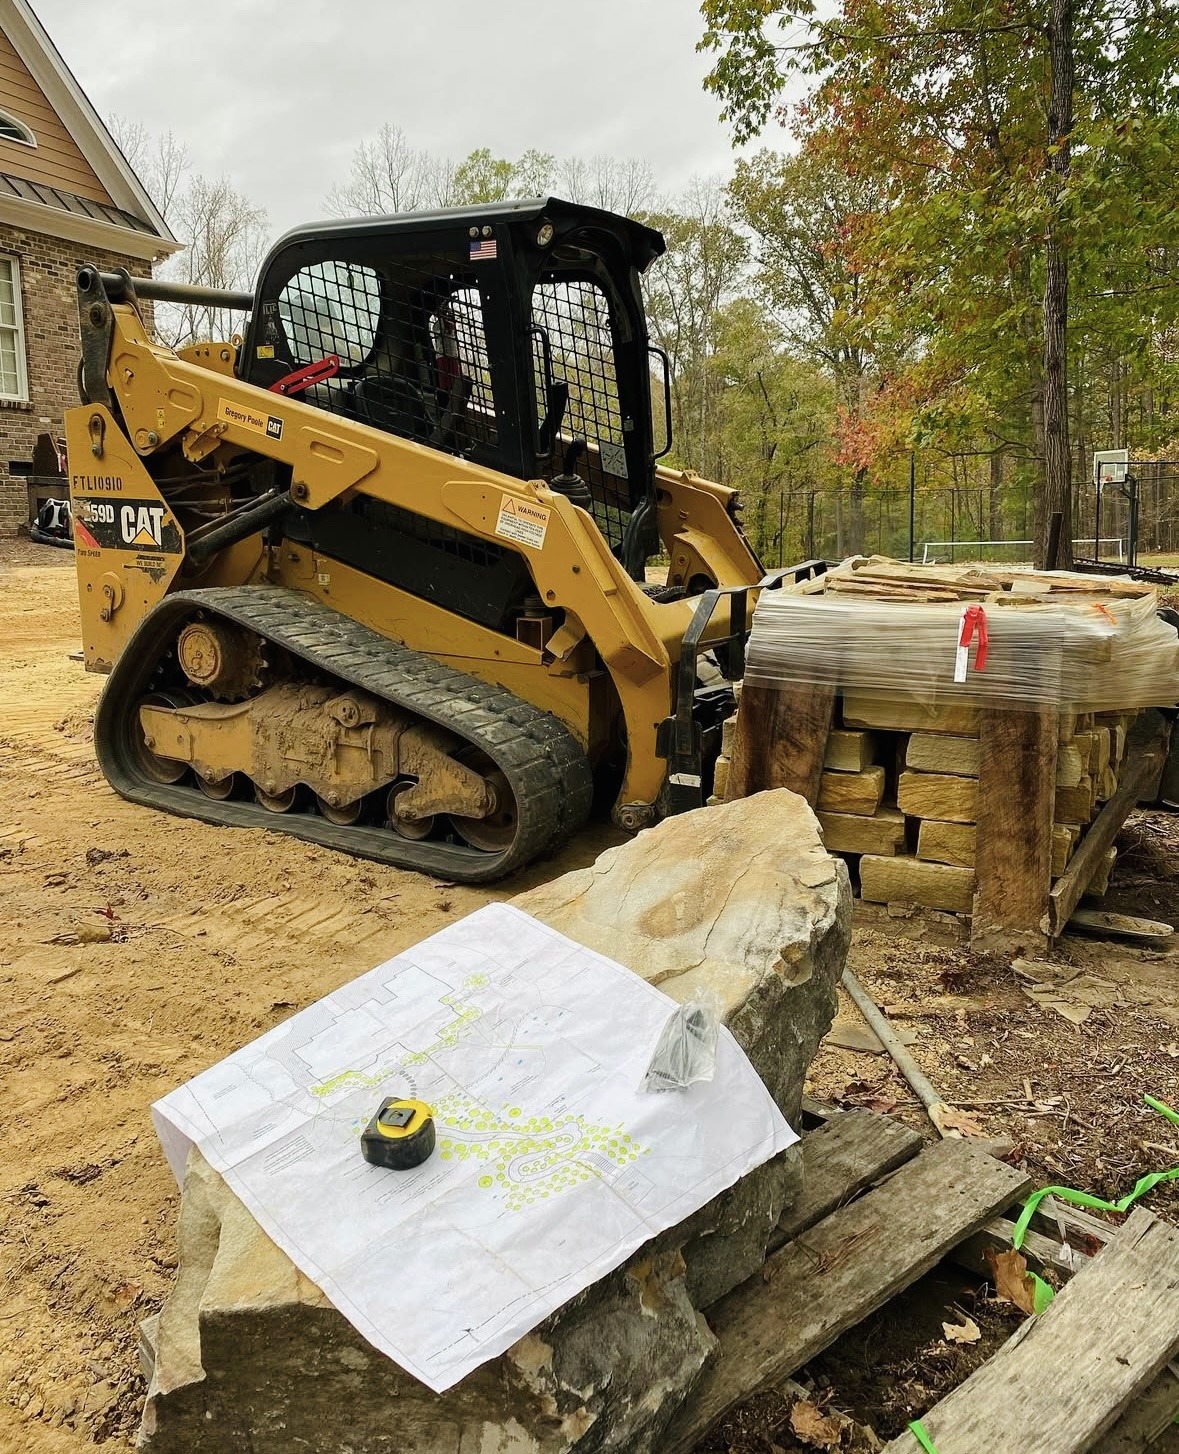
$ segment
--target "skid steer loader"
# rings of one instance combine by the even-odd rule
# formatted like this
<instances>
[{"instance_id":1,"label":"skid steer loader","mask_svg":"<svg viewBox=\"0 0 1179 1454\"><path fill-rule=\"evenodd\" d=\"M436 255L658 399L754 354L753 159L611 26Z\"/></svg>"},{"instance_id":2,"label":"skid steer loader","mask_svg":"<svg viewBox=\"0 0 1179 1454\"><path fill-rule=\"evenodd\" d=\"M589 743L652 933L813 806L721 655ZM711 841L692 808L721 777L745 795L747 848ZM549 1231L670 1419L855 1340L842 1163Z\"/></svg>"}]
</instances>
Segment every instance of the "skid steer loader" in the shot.
<instances>
[{"instance_id":1,"label":"skid steer loader","mask_svg":"<svg viewBox=\"0 0 1179 1454\"><path fill-rule=\"evenodd\" d=\"M702 803L731 691L722 674L701 686L697 662L708 650L731 680L742 670L749 593L763 574L738 525L734 491L657 465L671 442L668 361L649 344L639 278L665 246L658 232L603 211L548 199L317 225L290 232L269 253L252 295L80 270L81 404L67 413L68 456L86 668L109 674L95 718L96 755L113 788L135 802L220 824L274 827L342 850L464 882L494 880L554 847L584 823L596 795L628 831ZM188 302L249 312L244 337L171 350L153 341L147 304ZM670 562L666 585L646 585L645 566L662 549Z\"/></svg>"}]
</instances>

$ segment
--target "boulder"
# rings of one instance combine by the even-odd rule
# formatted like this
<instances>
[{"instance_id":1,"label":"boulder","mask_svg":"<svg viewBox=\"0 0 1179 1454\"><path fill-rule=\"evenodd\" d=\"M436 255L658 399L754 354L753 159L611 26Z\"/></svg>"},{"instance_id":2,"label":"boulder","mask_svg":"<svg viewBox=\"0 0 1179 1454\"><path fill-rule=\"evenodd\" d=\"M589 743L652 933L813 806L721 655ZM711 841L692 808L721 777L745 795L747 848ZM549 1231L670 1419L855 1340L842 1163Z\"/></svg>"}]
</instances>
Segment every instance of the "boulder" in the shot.
<instances>
[{"instance_id":1,"label":"boulder","mask_svg":"<svg viewBox=\"0 0 1179 1454\"><path fill-rule=\"evenodd\" d=\"M195 1454L241 1448L256 1454L284 1454L295 1448L334 1454L600 1454L651 1451L716 1346L702 1310L760 1268L772 1228L801 1187L800 1157L793 1147L642 1248L624 1266L579 1294L511 1348L439 1396L372 1348L274 1244L198 1152L191 1155L181 1204L178 1281L155 1327L145 1326L150 1387L139 1442L153 1454ZM816 818L802 797L778 790L672 818L604 854L590 867L569 873L513 899L517 907L642 974L677 1001L709 996L789 1120L797 1118L806 1070L832 1019L850 933L851 898L845 866L824 852ZM374 1253L374 1276L386 1264Z\"/></svg>"}]
</instances>

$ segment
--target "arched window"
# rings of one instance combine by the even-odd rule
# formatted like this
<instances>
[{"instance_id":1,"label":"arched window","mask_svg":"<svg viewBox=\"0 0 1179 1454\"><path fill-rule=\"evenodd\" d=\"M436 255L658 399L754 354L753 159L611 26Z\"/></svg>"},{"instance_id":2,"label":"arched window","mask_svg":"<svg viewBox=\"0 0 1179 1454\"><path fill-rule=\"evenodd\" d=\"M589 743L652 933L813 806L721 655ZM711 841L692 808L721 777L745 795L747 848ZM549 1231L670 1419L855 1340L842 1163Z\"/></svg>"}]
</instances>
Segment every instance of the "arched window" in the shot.
<instances>
[{"instance_id":1,"label":"arched window","mask_svg":"<svg viewBox=\"0 0 1179 1454\"><path fill-rule=\"evenodd\" d=\"M36 140L32 131L25 125L6 113L0 111L0 139L17 142L31 146L36 146Z\"/></svg>"}]
</instances>

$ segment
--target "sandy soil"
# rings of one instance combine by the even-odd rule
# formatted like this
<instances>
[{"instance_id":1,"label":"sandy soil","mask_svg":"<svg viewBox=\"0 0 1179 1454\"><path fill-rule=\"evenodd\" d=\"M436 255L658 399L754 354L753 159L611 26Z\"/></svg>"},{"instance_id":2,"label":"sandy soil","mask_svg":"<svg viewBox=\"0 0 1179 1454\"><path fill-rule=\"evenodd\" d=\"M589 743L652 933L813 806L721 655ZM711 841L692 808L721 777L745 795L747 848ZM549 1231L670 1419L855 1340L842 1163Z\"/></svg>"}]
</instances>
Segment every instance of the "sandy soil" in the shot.
<instances>
[{"instance_id":1,"label":"sandy soil","mask_svg":"<svg viewBox=\"0 0 1179 1454\"><path fill-rule=\"evenodd\" d=\"M177 1190L155 1141L147 1108L160 1095L285 1016L495 895L373 865L262 831L220 830L128 805L109 790L92 760L88 722L101 682L69 657L79 645L71 554L42 547L2 544L0 561L0 1135L5 1152L0 1168L0 1454L77 1454L91 1442L132 1440L144 1394L136 1356L138 1322L158 1308L173 1279ZM853 966L899 1023L918 1032L914 1051L929 1075L991 1135L1009 1135L1037 1177L1121 1195L1140 1171L1179 1163L1179 1134L1139 1103L1143 1089L1179 1103L1179 951L1112 950L1108 945L1068 940L1065 954L1114 982L1118 993L1077 1028L1026 999L1007 965L975 960L950 942L946 926L863 915L853 950ZM1124 907L1174 921L1179 908L1179 834L1174 819L1151 815L1132 830L1122 872ZM814 1094L923 1119L884 1057L824 1047L813 1069ZM597 829L566 854L504 887L504 895L594 857L611 837ZM1173 1212L1179 1198L1160 1190L1150 1204ZM856 1396L867 1418L872 1400Z\"/></svg>"},{"instance_id":2,"label":"sandy soil","mask_svg":"<svg viewBox=\"0 0 1179 1454\"><path fill-rule=\"evenodd\" d=\"M129 805L111 793L92 759L89 720L102 681L69 657L80 645L71 553L7 542L0 546L0 1049L0 1271L4 1286L0 1319L0 1452L54 1454L106 1439L131 1440L144 1394L136 1357L138 1323L159 1305L173 1278L177 1189L156 1144L148 1106L166 1091L286 1016L497 894L441 884L262 831L222 830ZM593 858L613 837L596 829L571 850L513 880L498 897Z\"/></svg>"}]
</instances>

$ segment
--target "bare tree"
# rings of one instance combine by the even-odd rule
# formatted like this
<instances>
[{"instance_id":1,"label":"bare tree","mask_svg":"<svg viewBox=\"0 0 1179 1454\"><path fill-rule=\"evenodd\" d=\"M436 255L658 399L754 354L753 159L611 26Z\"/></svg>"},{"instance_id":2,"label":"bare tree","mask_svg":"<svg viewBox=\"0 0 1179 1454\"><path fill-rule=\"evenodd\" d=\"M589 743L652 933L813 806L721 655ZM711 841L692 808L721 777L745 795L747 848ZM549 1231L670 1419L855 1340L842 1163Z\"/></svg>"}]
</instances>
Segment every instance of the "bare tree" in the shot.
<instances>
[{"instance_id":1,"label":"bare tree","mask_svg":"<svg viewBox=\"0 0 1179 1454\"><path fill-rule=\"evenodd\" d=\"M190 157L186 146L170 131L157 135L152 133L140 122L115 114L109 118L108 127L117 144L163 216L168 219L175 204L178 192L190 167Z\"/></svg>"},{"instance_id":2,"label":"bare tree","mask_svg":"<svg viewBox=\"0 0 1179 1454\"><path fill-rule=\"evenodd\" d=\"M267 242L267 213L237 190L227 177L211 178L191 171L188 149L170 132L156 136L139 122L115 115L109 122L112 135L185 248L156 268L156 277L235 291L251 291ZM243 315L232 311L192 305L155 304L154 329L159 340L173 348L210 338L227 338L240 328Z\"/></svg>"},{"instance_id":3,"label":"bare tree","mask_svg":"<svg viewBox=\"0 0 1179 1454\"><path fill-rule=\"evenodd\" d=\"M555 178L557 190L572 201L634 216L652 207L655 191L654 176L648 163L640 158L617 158L600 154L589 158L569 157L557 163Z\"/></svg>"},{"instance_id":4,"label":"bare tree","mask_svg":"<svg viewBox=\"0 0 1179 1454\"><path fill-rule=\"evenodd\" d=\"M360 143L353 155L348 181L331 188L325 203L330 212L338 216L380 215L410 211L426 207L450 205L454 199L454 166L450 161L412 147L402 128L386 123L374 139Z\"/></svg>"},{"instance_id":5,"label":"bare tree","mask_svg":"<svg viewBox=\"0 0 1179 1454\"><path fill-rule=\"evenodd\" d=\"M216 288L251 291L267 245L267 213L240 194L226 177L210 179L198 174L189 178L179 194L175 208L175 224L189 246L163 266L162 275L181 281ZM228 337L241 326L241 315L228 310L188 304L184 305L156 305L156 331L172 348L204 339Z\"/></svg>"}]
</instances>

